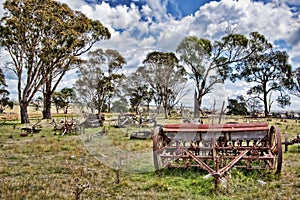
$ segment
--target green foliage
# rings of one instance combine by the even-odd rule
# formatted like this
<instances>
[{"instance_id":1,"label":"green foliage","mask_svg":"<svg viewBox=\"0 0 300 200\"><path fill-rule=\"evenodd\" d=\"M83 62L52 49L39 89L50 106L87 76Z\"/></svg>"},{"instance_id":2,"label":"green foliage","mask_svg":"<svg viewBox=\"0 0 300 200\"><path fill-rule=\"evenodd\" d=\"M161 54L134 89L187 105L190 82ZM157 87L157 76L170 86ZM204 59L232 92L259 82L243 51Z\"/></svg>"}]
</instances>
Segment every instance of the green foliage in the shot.
<instances>
[{"instance_id":1,"label":"green foliage","mask_svg":"<svg viewBox=\"0 0 300 200\"><path fill-rule=\"evenodd\" d=\"M114 101L112 105L111 111L113 112L117 112L121 113L128 112L128 108L127 107L128 103L127 103L126 99L119 99L121 100Z\"/></svg>"},{"instance_id":2,"label":"green foliage","mask_svg":"<svg viewBox=\"0 0 300 200\"><path fill-rule=\"evenodd\" d=\"M0 89L0 114L4 112L4 110L8 108L12 109L14 105L14 103L13 102L9 100L9 95L10 93L5 89Z\"/></svg>"},{"instance_id":3,"label":"green foliage","mask_svg":"<svg viewBox=\"0 0 300 200\"><path fill-rule=\"evenodd\" d=\"M43 98L40 96L36 98L31 101L31 105L34 106L36 111L38 111L42 106L43 102Z\"/></svg>"},{"instance_id":4,"label":"green foliage","mask_svg":"<svg viewBox=\"0 0 300 200\"><path fill-rule=\"evenodd\" d=\"M5 77L3 73L2 68L0 68L0 114L4 112L5 109L10 108L12 109L14 105L14 103L13 102L9 100L9 94L10 94L8 90L7 90L4 88L8 85L6 85Z\"/></svg>"},{"instance_id":5,"label":"green foliage","mask_svg":"<svg viewBox=\"0 0 300 200\"><path fill-rule=\"evenodd\" d=\"M139 78L146 83L146 87L149 87L149 94L153 96L155 102L158 108L161 106L163 106L165 114L165 118L168 118L169 113L172 109L178 102L186 91L185 85L187 81L186 77L186 72L183 66L179 65L179 61L174 53L170 52L159 52L155 51L147 54L146 58L143 62L144 65L136 70L140 72L141 77Z\"/></svg>"},{"instance_id":6,"label":"green foliage","mask_svg":"<svg viewBox=\"0 0 300 200\"><path fill-rule=\"evenodd\" d=\"M89 19L82 13L77 11L73 11L65 4L50 0L8 0L4 2L4 15L1 20L0 31L0 43L9 54L12 60L12 68L18 79L18 93L21 112L21 123L29 123L27 111L27 107L36 93L44 84L49 83L46 86L46 95L43 99L49 99L65 73L74 64L79 62L78 56L87 51L92 47L94 43L102 39L106 39L110 38L110 34L107 28L103 26L100 22ZM52 88L50 83L54 80L57 81ZM20 81L25 80L25 85Z\"/></svg>"},{"instance_id":7,"label":"green foliage","mask_svg":"<svg viewBox=\"0 0 300 200\"><path fill-rule=\"evenodd\" d=\"M263 106L261 103L261 100L255 96L253 97L250 96L250 99L249 97L246 103L247 105L246 104L248 111L252 114L259 113L261 110Z\"/></svg>"},{"instance_id":8,"label":"green foliage","mask_svg":"<svg viewBox=\"0 0 300 200\"><path fill-rule=\"evenodd\" d=\"M75 91L71 88L64 88L60 90L62 91L56 92L52 95L52 101L54 104L56 108L57 114L59 109L64 109L64 113L67 114L68 112L68 108L70 107L70 103L74 102L75 96Z\"/></svg>"},{"instance_id":9,"label":"green foliage","mask_svg":"<svg viewBox=\"0 0 300 200\"><path fill-rule=\"evenodd\" d=\"M287 94L283 95L281 92L280 96L278 96L277 100L278 104L281 108L285 108L285 106L289 106L291 103L290 99L291 101L291 99L289 95Z\"/></svg>"},{"instance_id":10,"label":"green foliage","mask_svg":"<svg viewBox=\"0 0 300 200\"><path fill-rule=\"evenodd\" d=\"M183 39L179 45L177 46L177 50L176 50L181 56L181 60L191 68L192 72L190 75L195 81L202 78L205 72L206 64L206 60L209 59L212 53L212 45L210 41L205 39L199 39L194 36L190 36Z\"/></svg>"},{"instance_id":11,"label":"green foliage","mask_svg":"<svg viewBox=\"0 0 300 200\"><path fill-rule=\"evenodd\" d=\"M122 84L122 88L123 88L127 96L129 96L130 106L130 110L138 114L139 112L139 107L142 105L147 104L149 109L149 106L150 103L154 97L154 91L143 77L143 72L144 74L143 68L138 68L135 72L131 73Z\"/></svg>"},{"instance_id":12,"label":"green foliage","mask_svg":"<svg viewBox=\"0 0 300 200\"><path fill-rule=\"evenodd\" d=\"M250 40L243 35L239 34L234 34L230 33L222 38L220 41L216 41L212 44L209 40L192 36L187 37L182 40L177 47L176 51L181 55L181 59L184 63L191 71L190 76L195 82L196 93L198 108L201 109L202 101L203 97L211 92L216 84L223 83L231 75L232 71L231 65L237 63L246 58L250 55L257 50L253 45L251 46L249 45L252 35L259 35L255 33L250 33Z\"/></svg>"},{"instance_id":13,"label":"green foliage","mask_svg":"<svg viewBox=\"0 0 300 200\"><path fill-rule=\"evenodd\" d=\"M300 98L300 67L298 67L293 73L294 85L292 85L289 89L289 90L291 93L299 98Z\"/></svg>"},{"instance_id":14,"label":"green foliage","mask_svg":"<svg viewBox=\"0 0 300 200\"><path fill-rule=\"evenodd\" d=\"M120 82L124 77L124 75L118 71L127 63L124 58L118 51L109 49L106 50L98 49L94 51L88 53L89 59L83 63L79 68L79 79L76 81L75 88L78 93L78 101L87 105L92 111L96 109L98 113L102 112L105 106L109 107L108 103L111 99L118 91L118 86Z\"/></svg>"},{"instance_id":15,"label":"green foliage","mask_svg":"<svg viewBox=\"0 0 300 200\"><path fill-rule=\"evenodd\" d=\"M228 99L228 104L227 108L230 110L226 113L228 114L239 115L244 115L248 114L247 108L246 105L246 100L242 97L244 96L237 96L236 99Z\"/></svg>"},{"instance_id":16,"label":"green foliage","mask_svg":"<svg viewBox=\"0 0 300 200\"><path fill-rule=\"evenodd\" d=\"M60 108L63 108L65 104L63 98L62 99L62 94L59 92L54 92L52 96L52 101L54 104L56 108L56 112L58 113Z\"/></svg>"},{"instance_id":17,"label":"green foliage","mask_svg":"<svg viewBox=\"0 0 300 200\"><path fill-rule=\"evenodd\" d=\"M270 110L271 104L270 105L271 94L273 91L277 91L281 92L285 89L291 88L294 84L293 79L292 66L288 62L288 54L283 51L275 51L271 49L271 45L268 45L267 41L262 39L257 42L256 40L252 41L251 45L258 48L258 52L252 54L246 59L238 63L235 67L236 73L232 74L231 78L233 81L237 79L242 79L248 82L253 82L258 84L249 89L248 94L250 95L254 95L263 101L265 114L267 116ZM279 98L280 102L285 104L287 101L285 103ZM288 97L286 96L285 101Z\"/></svg>"}]
</instances>

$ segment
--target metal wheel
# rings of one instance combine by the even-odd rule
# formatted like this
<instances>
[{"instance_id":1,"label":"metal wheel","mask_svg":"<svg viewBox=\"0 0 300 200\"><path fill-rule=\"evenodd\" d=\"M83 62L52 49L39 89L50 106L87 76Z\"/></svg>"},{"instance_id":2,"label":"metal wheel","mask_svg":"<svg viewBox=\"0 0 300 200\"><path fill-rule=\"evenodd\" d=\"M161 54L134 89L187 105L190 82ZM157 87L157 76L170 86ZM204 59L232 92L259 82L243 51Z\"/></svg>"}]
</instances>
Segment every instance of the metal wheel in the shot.
<instances>
[{"instance_id":1,"label":"metal wheel","mask_svg":"<svg viewBox=\"0 0 300 200\"><path fill-rule=\"evenodd\" d=\"M159 126L158 128L157 126L154 131L153 140L153 158L155 170L157 170L161 169L163 165L163 161L161 157L160 156L161 150L162 152L163 144L163 137L159 134L160 130Z\"/></svg>"},{"instance_id":2,"label":"metal wheel","mask_svg":"<svg viewBox=\"0 0 300 200\"><path fill-rule=\"evenodd\" d=\"M273 126L272 126L270 130L271 136L270 140L271 139L270 143L271 147L271 151L275 158L274 159L273 164L273 168L276 169L276 173L280 173L281 172L282 164L282 148L281 135L278 128Z\"/></svg>"}]
</instances>

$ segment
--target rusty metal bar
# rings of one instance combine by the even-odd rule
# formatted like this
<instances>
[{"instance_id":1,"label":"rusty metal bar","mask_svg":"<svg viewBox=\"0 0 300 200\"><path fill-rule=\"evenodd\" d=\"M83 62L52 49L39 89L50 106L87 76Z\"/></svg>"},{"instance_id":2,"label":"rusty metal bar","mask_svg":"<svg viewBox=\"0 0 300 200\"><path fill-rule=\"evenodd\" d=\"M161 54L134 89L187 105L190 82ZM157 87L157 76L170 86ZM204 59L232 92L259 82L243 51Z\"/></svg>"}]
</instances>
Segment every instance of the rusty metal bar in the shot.
<instances>
[{"instance_id":1,"label":"rusty metal bar","mask_svg":"<svg viewBox=\"0 0 300 200\"><path fill-rule=\"evenodd\" d=\"M236 158L231 161L224 167L220 170L218 172L220 175L221 176L227 171L231 169L234 165L235 164L240 161L243 157L244 156L247 154L250 149L246 150L245 149L242 153L237 156L236 157Z\"/></svg>"},{"instance_id":2,"label":"rusty metal bar","mask_svg":"<svg viewBox=\"0 0 300 200\"><path fill-rule=\"evenodd\" d=\"M186 159L191 158L187 155L160 155L160 157L165 158L169 158L180 159L178 158ZM259 160L271 160L275 158L274 156L270 155L264 155L266 156L261 156L255 157ZM196 159L211 160L212 158L212 156L194 156L198 158ZM237 156L233 155L235 156L222 156L222 158L227 160L229 159L233 159L237 157ZM241 159L244 160L253 160L253 156L245 156Z\"/></svg>"},{"instance_id":3,"label":"rusty metal bar","mask_svg":"<svg viewBox=\"0 0 300 200\"><path fill-rule=\"evenodd\" d=\"M268 123L267 123L261 122L263 123L248 123L228 124L165 124L163 128L164 131L178 131L182 132L182 130L195 130L202 131L200 130L206 131L212 129L217 130L215 129L226 130L233 130L231 131L238 130L245 130L245 128L250 128L248 129L255 128L253 129L257 128L261 130L269 130L268 125Z\"/></svg>"},{"instance_id":4,"label":"rusty metal bar","mask_svg":"<svg viewBox=\"0 0 300 200\"><path fill-rule=\"evenodd\" d=\"M188 150L184 151L197 162L200 166L201 167L204 169L206 169L211 175L215 174L215 171L201 160L197 157L191 152Z\"/></svg>"},{"instance_id":5,"label":"rusty metal bar","mask_svg":"<svg viewBox=\"0 0 300 200\"><path fill-rule=\"evenodd\" d=\"M164 128L164 132L171 132L178 133L183 132L181 133L188 132L199 132L203 133L212 132L241 132L258 131L268 131L268 129L264 127L247 127L241 128L227 127L221 128L223 127L218 127L198 128L194 128L194 129L186 127L182 127L177 129L175 128Z\"/></svg>"}]
</instances>

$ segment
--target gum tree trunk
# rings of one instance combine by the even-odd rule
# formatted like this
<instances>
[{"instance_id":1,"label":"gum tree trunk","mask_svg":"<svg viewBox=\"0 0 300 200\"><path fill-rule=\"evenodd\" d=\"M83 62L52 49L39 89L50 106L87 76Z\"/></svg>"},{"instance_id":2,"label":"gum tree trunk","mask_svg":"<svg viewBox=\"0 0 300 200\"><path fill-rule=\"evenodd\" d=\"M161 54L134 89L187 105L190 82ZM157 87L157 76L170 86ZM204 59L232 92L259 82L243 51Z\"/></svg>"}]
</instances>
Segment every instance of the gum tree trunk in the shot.
<instances>
[{"instance_id":1,"label":"gum tree trunk","mask_svg":"<svg viewBox=\"0 0 300 200\"><path fill-rule=\"evenodd\" d=\"M20 112L21 122L22 124L26 123L30 123L28 115L28 109L27 111L28 103L28 102L21 101L20 104Z\"/></svg>"},{"instance_id":2,"label":"gum tree trunk","mask_svg":"<svg viewBox=\"0 0 300 200\"><path fill-rule=\"evenodd\" d=\"M51 119L51 103L52 93L53 93L51 89L51 81L47 80L49 81L46 81L45 86L45 90L43 94L43 98L44 102L43 107L43 119Z\"/></svg>"}]
</instances>

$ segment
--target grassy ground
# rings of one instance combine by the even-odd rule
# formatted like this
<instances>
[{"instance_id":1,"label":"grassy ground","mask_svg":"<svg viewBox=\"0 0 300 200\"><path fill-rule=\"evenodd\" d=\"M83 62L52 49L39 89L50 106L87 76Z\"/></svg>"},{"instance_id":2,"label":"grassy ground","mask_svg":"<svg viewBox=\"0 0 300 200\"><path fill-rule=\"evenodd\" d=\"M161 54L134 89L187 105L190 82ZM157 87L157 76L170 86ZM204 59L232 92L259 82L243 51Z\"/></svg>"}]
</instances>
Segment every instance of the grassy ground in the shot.
<instances>
[{"instance_id":1,"label":"grassy ground","mask_svg":"<svg viewBox=\"0 0 300 200\"><path fill-rule=\"evenodd\" d=\"M151 154L152 148L152 140L129 140L129 133L138 130L134 128L116 128L106 126L105 130L107 134L103 136L99 134L103 128L91 129L86 129L83 135L54 135L49 121L43 121L41 125L42 130L39 134L35 134L24 137L20 137L22 125L15 121L3 120L0 124L0 199L75 199L76 193L83 199L220 199L300 199L300 162L299 158L300 148L296 145L289 146L289 151L283 154L283 166L281 175L278 179L271 173L263 171L257 171L249 172L233 169L224 183L219 185L219 189L215 192L212 178L205 179L206 172L196 169L184 170L180 169L167 169L158 173L154 172ZM295 138L300 129L298 120L273 120L269 124L279 126L282 133L288 132L290 138ZM238 121L241 119L233 118L226 121ZM89 187L80 192L87 183ZM119 172L118 167L122 168Z\"/></svg>"}]
</instances>

